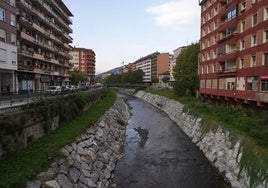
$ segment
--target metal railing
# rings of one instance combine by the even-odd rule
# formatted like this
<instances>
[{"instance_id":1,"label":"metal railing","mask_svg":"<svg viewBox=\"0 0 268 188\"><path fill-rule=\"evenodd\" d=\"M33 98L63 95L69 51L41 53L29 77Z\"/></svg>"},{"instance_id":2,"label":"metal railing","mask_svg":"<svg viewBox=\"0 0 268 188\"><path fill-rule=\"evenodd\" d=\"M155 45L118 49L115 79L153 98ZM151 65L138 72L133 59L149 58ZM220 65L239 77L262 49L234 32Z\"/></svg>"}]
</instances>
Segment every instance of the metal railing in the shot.
<instances>
[{"instance_id":1,"label":"metal railing","mask_svg":"<svg viewBox=\"0 0 268 188\"><path fill-rule=\"evenodd\" d=\"M84 91L89 90L92 88L90 87L81 87L74 90L67 90L69 89L58 91L60 92L49 92L44 90L34 91L22 91L18 93L17 93L10 92L0 93L0 108L6 108L30 103L36 100L37 100L48 97L64 95L79 91L83 90Z\"/></svg>"}]
</instances>

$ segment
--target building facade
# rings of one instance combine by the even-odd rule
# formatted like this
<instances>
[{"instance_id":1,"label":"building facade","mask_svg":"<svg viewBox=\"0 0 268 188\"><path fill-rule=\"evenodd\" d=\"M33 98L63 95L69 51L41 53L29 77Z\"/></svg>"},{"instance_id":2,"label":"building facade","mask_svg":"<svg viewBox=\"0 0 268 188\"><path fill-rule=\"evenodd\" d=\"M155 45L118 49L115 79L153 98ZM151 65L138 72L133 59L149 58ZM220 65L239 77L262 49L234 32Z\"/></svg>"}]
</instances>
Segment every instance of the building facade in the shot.
<instances>
[{"instance_id":1,"label":"building facade","mask_svg":"<svg viewBox=\"0 0 268 188\"><path fill-rule=\"evenodd\" d=\"M2 94L10 92L14 92L16 87L16 83L17 57L16 35L17 31L16 24L16 9L15 0L7 0L5 1L0 1L0 89L0 94Z\"/></svg>"},{"instance_id":2,"label":"building facade","mask_svg":"<svg viewBox=\"0 0 268 188\"><path fill-rule=\"evenodd\" d=\"M70 17L74 16L61 0L52 0L48 1L38 0L16 0L17 11L18 35L17 37L18 41L18 70L17 74L18 80L17 87L19 92L30 90L28 89L35 91L47 89L50 85L68 85L69 81L69 60L71 59L69 52L73 48L69 45L72 41L72 38L68 35L73 32L70 26L72 23Z\"/></svg>"},{"instance_id":3,"label":"building facade","mask_svg":"<svg viewBox=\"0 0 268 188\"><path fill-rule=\"evenodd\" d=\"M144 75L143 76L143 82L148 83L150 83L152 80L152 59L148 57L147 58L143 58L135 62L135 64L136 70L140 70L139 69L143 71Z\"/></svg>"},{"instance_id":4,"label":"building facade","mask_svg":"<svg viewBox=\"0 0 268 188\"><path fill-rule=\"evenodd\" d=\"M205 97L212 98L223 101L239 102L261 106L267 106L268 102L268 0L201 0L199 3L201 7L201 31L199 64L200 86L200 94Z\"/></svg>"},{"instance_id":5,"label":"building facade","mask_svg":"<svg viewBox=\"0 0 268 188\"><path fill-rule=\"evenodd\" d=\"M71 70L74 71L75 70L80 71L86 73L92 82L94 81L95 77L95 64L96 62L95 57L95 53L93 50L84 48L73 48L73 49L70 53L70 54L72 57L71 61L69 62L73 65L72 66Z\"/></svg>"},{"instance_id":6,"label":"building facade","mask_svg":"<svg viewBox=\"0 0 268 188\"><path fill-rule=\"evenodd\" d=\"M176 64L176 60L177 58L180 54L180 53L187 47L183 46L178 48L174 50L173 49L173 54L170 58L169 70L170 76L170 82L174 82L175 81L174 76L174 69Z\"/></svg>"},{"instance_id":7,"label":"building facade","mask_svg":"<svg viewBox=\"0 0 268 188\"><path fill-rule=\"evenodd\" d=\"M169 60L170 58L169 53L161 53L157 55L157 73L156 77L159 78L159 75L165 73L167 73L169 70Z\"/></svg>"}]
</instances>

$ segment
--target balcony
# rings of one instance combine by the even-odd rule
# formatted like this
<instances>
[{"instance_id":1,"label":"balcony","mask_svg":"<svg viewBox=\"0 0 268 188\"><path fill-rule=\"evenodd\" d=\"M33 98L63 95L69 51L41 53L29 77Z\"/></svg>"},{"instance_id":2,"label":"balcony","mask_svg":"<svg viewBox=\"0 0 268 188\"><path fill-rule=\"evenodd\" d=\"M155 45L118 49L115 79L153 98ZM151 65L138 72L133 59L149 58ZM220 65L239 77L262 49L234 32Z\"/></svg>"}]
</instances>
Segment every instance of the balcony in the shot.
<instances>
[{"instance_id":1,"label":"balcony","mask_svg":"<svg viewBox=\"0 0 268 188\"><path fill-rule=\"evenodd\" d=\"M39 18L44 19L45 19L45 16L44 15L40 13L41 12L36 9L34 7L32 12L35 13L35 16L36 14Z\"/></svg>"},{"instance_id":2,"label":"balcony","mask_svg":"<svg viewBox=\"0 0 268 188\"><path fill-rule=\"evenodd\" d=\"M33 23L32 20L26 18L22 16L19 17L19 22L29 27L32 27Z\"/></svg>"},{"instance_id":3,"label":"balcony","mask_svg":"<svg viewBox=\"0 0 268 188\"><path fill-rule=\"evenodd\" d=\"M43 34L44 33L46 32L45 29L44 29L38 25L34 23L33 24L33 28L37 30L38 31Z\"/></svg>"},{"instance_id":4,"label":"balcony","mask_svg":"<svg viewBox=\"0 0 268 188\"><path fill-rule=\"evenodd\" d=\"M217 72L217 74L219 77L224 76L224 77L227 76L235 76L237 71L236 64L235 60L231 60L229 61L221 62L220 64L220 68Z\"/></svg>"},{"instance_id":5,"label":"balcony","mask_svg":"<svg viewBox=\"0 0 268 188\"><path fill-rule=\"evenodd\" d=\"M20 65L19 63L18 68L18 70L29 71L31 71L31 73L34 69L34 67L30 65Z\"/></svg>"},{"instance_id":6,"label":"balcony","mask_svg":"<svg viewBox=\"0 0 268 188\"><path fill-rule=\"evenodd\" d=\"M32 5L27 2L24 0L19 0L17 3L17 5L24 9L24 10L28 11L32 11Z\"/></svg>"},{"instance_id":7,"label":"balcony","mask_svg":"<svg viewBox=\"0 0 268 188\"><path fill-rule=\"evenodd\" d=\"M33 56L34 58L40 60L44 61L45 60L43 55L36 53L34 53Z\"/></svg>"},{"instance_id":8,"label":"balcony","mask_svg":"<svg viewBox=\"0 0 268 188\"><path fill-rule=\"evenodd\" d=\"M59 64L59 61L55 59L51 59L51 62L55 64Z\"/></svg>"},{"instance_id":9,"label":"balcony","mask_svg":"<svg viewBox=\"0 0 268 188\"><path fill-rule=\"evenodd\" d=\"M55 76L59 76L60 75L58 71L51 71L51 75Z\"/></svg>"},{"instance_id":10,"label":"balcony","mask_svg":"<svg viewBox=\"0 0 268 188\"><path fill-rule=\"evenodd\" d=\"M18 53L21 55L28 57L33 57L33 53L34 54L31 50L25 49L19 49Z\"/></svg>"},{"instance_id":11,"label":"balcony","mask_svg":"<svg viewBox=\"0 0 268 188\"><path fill-rule=\"evenodd\" d=\"M21 38L28 41L33 42L36 40L31 36L22 31L21 32Z\"/></svg>"},{"instance_id":12,"label":"balcony","mask_svg":"<svg viewBox=\"0 0 268 188\"><path fill-rule=\"evenodd\" d=\"M72 38L66 33L65 32L63 36L69 41L67 42L72 42Z\"/></svg>"}]
</instances>

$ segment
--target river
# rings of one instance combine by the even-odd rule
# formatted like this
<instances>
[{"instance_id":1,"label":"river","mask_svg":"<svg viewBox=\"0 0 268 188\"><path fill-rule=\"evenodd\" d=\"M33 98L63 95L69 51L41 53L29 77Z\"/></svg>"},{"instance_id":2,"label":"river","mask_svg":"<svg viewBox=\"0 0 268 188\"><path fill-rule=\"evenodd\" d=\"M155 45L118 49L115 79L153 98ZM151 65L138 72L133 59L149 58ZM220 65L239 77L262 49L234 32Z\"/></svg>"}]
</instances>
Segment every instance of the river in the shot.
<instances>
[{"instance_id":1,"label":"river","mask_svg":"<svg viewBox=\"0 0 268 188\"><path fill-rule=\"evenodd\" d=\"M225 182L222 176L218 174L216 170L206 158L196 145L194 145L186 135L166 114L149 104L139 99L121 94L126 99L131 108L131 117L128 122L126 133L126 144L124 150L124 156L122 160L117 163L115 174L115 180L117 187L128 188L212 188L227 188L231 187L229 183Z\"/></svg>"}]
</instances>

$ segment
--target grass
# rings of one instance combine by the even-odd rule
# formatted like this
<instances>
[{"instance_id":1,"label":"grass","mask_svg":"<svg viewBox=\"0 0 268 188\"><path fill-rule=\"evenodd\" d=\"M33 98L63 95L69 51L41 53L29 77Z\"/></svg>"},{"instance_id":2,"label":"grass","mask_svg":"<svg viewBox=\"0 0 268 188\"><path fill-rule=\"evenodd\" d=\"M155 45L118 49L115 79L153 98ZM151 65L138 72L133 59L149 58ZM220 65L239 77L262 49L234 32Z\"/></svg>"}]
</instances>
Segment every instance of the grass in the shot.
<instances>
[{"instance_id":1,"label":"grass","mask_svg":"<svg viewBox=\"0 0 268 188\"><path fill-rule=\"evenodd\" d=\"M26 182L40 172L48 168L54 158L60 157L60 148L72 142L78 136L82 133L89 127L98 121L98 120L105 112L114 102L116 98L116 94L112 91L108 90L106 95L103 99L92 106L86 111L70 122L64 125L62 125L55 131L48 135L43 137L26 148L18 151L16 153L10 154L4 157L0 162L0 187L25 187Z\"/></svg>"},{"instance_id":2,"label":"grass","mask_svg":"<svg viewBox=\"0 0 268 188\"><path fill-rule=\"evenodd\" d=\"M180 97L176 96L172 90L166 89L156 90L150 89L146 89L145 92L149 92L155 94L161 95L171 99L173 99L185 105L184 109L190 112L194 116L202 118L202 128L204 132L216 130L220 126L225 130L227 130L231 133L230 136L233 142L239 140L241 141L242 149L241 147L242 157L240 163L240 170L245 169L248 173L250 177L250 187L256 187L260 183L264 182L268 183L268 120L267 111L260 113L254 113L251 109L241 107L237 108L233 106L219 106L202 102L201 100L194 97Z\"/></svg>"},{"instance_id":3,"label":"grass","mask_svg":"<svg viewBox=\"0 0 268 188\"><path fill-rule=\"evenodd\" d=\"M257 145L267 148L268 146L268 119L267 112L257 113L245 108L236 108L232 106L219 106L211 104L205 103L201 101L195 97L187 96L189 97L180 97L176 96L172 90L167 89L157 90L148 89L145 91L155 94L161 95L166 97L172 99L176 100L185 105L185 109L189 109L191 114L196 116L201 117L206 125L212 127L218 125L222 125L226 128L232 131L238 132L238 133L250 138L255 141Z\"/></svg>"}]
</instances>

